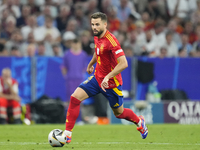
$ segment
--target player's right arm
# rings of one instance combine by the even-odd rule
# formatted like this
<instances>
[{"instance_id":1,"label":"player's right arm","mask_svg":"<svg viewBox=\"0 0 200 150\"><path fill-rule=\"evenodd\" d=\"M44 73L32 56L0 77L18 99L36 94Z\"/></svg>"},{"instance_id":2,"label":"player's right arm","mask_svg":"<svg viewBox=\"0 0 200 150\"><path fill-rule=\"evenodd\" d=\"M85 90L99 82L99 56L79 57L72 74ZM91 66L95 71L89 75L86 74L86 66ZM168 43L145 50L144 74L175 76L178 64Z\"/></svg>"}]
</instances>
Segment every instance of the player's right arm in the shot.
<instances>
[{"instance_id":1,"label":"player's right arm","mask_svg":"<svg viewBox=\"0 0 200 150\"><path fill-rule=\"evenodd\" d=\"M96 53L94 52L93 56L87 67L87 71L90 75L93 71L94 69L94 66L93 66L96 62L97 61L96 58Z\"/></svg>"}]
</instances>

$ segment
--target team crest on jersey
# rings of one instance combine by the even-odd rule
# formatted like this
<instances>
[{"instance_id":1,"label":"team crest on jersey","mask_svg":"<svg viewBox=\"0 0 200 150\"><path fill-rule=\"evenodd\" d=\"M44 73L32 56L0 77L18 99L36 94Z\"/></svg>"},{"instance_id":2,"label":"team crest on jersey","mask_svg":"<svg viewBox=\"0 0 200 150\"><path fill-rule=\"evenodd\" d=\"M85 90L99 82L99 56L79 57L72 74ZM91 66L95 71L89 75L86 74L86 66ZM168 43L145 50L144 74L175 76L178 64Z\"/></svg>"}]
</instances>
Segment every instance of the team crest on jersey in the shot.
<instances>
[{"instance_id":1,"label":"team crest on jersey","mask_svg":"<svg viewBox=\"0 0 200 150\"><path fill-rule=\"evenodd\" d=\"M102 44L101 43L100 50L101 54L103 54L104 45Z\"/></svg>"}]
</instances>

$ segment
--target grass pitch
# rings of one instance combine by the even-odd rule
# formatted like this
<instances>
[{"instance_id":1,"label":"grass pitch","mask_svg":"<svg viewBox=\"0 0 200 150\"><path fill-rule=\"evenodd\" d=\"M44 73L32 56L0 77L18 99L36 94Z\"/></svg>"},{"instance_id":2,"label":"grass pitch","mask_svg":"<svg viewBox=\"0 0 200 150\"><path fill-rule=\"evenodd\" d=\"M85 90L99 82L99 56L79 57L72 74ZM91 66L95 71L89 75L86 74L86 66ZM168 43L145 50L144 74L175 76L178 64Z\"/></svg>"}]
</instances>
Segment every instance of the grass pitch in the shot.
<instances>
[{"instance_id":1,"label":"grass pitch","mask_svg":"<svg viewBox=\"0 0 200 150\"><path fill-rule=\"evenodd\" d=\"M28 126L24 125L0 125L0 150L58 150L66 149L77 150L169 150L200 150L200 125L188 125L170 124L148 125L149 134L146 140L142 139L139 133L134 125L93 125L75 126L73 133L72 140L71 144L66 144L62 147L51 147L48 142L48 135L51 130L56 129L60 129L64 130L65 126L64 124L54 124L49 125L45 124L46 125L32 125Z\"/></svg>"}]
</instances>

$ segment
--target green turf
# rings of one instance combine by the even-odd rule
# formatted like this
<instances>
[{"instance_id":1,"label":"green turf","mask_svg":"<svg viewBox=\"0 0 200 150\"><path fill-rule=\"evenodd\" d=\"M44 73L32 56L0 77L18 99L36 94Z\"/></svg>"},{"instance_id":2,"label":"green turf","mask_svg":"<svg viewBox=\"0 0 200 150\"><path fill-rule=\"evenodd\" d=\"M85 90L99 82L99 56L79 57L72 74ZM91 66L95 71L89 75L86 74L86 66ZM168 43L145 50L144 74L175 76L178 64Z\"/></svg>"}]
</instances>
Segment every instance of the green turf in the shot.
<instances>
[{"instance_id":1,"label":"green turf","mask_svg":"<svg viewBox=\"0 0 200 150\"><path fill-rule=\"evenodd\" d=\"M65 128L65 124L59 125L56 124L52 125L33 125L29 126L23 125L0 125L0 150L55 150L59 149L90 150L169 150L200 150L200 125L186 125L170 124L148 125L149 134L146 140L141 139L140 134L136 129L135 125L93 125L75 126L72 137L72 141L68 146L67 144L60 148L54 148L49 145L47 139L48 134L51 130L56 128L61 129Z\"/></svg>"}]
</instances>

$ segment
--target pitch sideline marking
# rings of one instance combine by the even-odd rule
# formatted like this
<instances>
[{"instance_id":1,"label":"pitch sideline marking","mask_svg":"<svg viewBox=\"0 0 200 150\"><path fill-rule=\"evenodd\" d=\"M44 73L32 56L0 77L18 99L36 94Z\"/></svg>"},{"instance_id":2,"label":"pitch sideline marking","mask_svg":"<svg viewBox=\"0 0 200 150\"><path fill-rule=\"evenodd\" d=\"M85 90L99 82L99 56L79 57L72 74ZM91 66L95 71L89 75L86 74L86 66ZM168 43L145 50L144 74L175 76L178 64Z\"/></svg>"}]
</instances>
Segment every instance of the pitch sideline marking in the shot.
<instances>
[{"instance_id":1,"label":"pitch sideline marking","mask_svg":"<svg viewBox=\"0 0 200 150\"><path fill-rule=\"evenodd\" d=\"M189 143L183 143L185 144L181 143L156 143L152 142L151 144L151 142L147 143L139 142L73 142L70 144L84 144L88 145L93 144L102 144L106 145L111 144L145 144L152 145L150 144L155 145L186 145L184 146L189 145L200 145L200 143L193 143L195 144ZM44 145L49 144L48 142L44 143L27 142L26 142L0 142L0 145Z\"/></svg>"}]
</instances>

